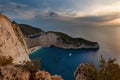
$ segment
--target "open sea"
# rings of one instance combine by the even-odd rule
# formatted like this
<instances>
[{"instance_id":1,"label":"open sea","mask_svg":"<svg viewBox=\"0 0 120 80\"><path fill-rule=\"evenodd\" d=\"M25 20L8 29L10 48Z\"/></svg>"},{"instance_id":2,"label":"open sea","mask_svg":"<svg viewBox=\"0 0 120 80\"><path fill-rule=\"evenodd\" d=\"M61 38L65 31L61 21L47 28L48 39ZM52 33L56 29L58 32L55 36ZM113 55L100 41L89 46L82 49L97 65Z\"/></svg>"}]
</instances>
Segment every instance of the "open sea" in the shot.
<instances>
[{"instance_id":1,"label":"open sea","mask_svg":"<svg viewBox=\"0 0 120 80\"><path fill-rule=\"evenodd\" d=\"M42 48L35 52L31 54L30 53L30 58L33 59L40 59L40 61L41 65L40 65L42 70L45 70L51 73L52 74L56 74L61 75L64 79L65 80L75 80L74 76L74 72L77 66L82 63L92 63L96 65L98 68L100 56L101 54L105 59L112 58L117 58L117 63L120 64L120 27L80 27L76 29L68 30L67 28L62 31L63 32L65 32L70 35L74 37L78 37L86 39L91 41L95 41L99 43L100 47L100 49L98 50L83 49L75 50L69 50L58 48L53 47L51 48ZM61 30L59 29L60 30L55 30L57 31Z\"/></svg>"}]
</instances>

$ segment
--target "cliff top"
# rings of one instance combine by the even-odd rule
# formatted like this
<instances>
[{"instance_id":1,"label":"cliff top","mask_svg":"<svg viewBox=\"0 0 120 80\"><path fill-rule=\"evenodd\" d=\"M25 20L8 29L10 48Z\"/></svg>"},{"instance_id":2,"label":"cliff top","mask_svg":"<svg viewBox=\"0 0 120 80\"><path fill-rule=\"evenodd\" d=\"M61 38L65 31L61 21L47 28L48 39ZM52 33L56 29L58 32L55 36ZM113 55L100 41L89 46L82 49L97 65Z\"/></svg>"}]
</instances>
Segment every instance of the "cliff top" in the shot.
<instances>
[{"instance_id":1,"label":"cliff top","mask_svg":"<svg viewBox=\"0 0 120 80\"><path fill-rule=\"evenodd\" d=\"M9 56L13 58L13 62L16 63L20 63L24 61L28 61L29 60L28 53L28 49L26 43L26 42L23 37L22 33L18 26L11 23L10 19L2 14L0 14L0 55L5 56Z\"/></svg>"},{"instance_id":2,"label":"cliff top","mask_svg":"<svg viewBox=\"0 0 120 80\"><path fill-rule=\"evenodd\" d=\"M30 35L39 33L44 32L42 29L30 26L31 25L23 24L19 24L21 31L22 29L23 35ZM13 23L14 23L14 22L13 21Z\"/></svg>"},{"instance_id":3,"label":"cliff top","mask_svg":"<svg viewBox=\"0 0 120 80\"><path fill-rule=\"evenodd\" d=\"M60 36L60 37L64 42L65 43L72 44L70 43L74 44L78 44L83 43L87 45L92 45L90 46L94 45L93 46L97 44L97 42L93 42L86 40L82 38L73 38L70 36L64 33L60 32L49 31L45 33L48 33L46 34L50 33L54 33L59 36Z\"/></svg>"}]
</instances>

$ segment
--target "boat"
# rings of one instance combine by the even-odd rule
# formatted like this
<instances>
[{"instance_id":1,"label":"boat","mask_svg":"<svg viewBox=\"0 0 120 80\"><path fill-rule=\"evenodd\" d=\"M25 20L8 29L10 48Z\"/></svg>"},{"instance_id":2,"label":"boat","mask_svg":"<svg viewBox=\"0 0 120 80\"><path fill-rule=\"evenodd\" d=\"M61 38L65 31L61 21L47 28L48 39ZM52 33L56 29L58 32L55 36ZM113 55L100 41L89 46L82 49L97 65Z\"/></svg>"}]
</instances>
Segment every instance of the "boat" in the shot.
<instances>
[{"instance_id":1,"label":"boat","mask_svg":"<svg viewBox=\"0 0 120 80\"><path fill-rule=\"evenodd\" d=\"M73 53L69 53L69 56L73 55L71 54Z\"/></svg>"}]
</instances>

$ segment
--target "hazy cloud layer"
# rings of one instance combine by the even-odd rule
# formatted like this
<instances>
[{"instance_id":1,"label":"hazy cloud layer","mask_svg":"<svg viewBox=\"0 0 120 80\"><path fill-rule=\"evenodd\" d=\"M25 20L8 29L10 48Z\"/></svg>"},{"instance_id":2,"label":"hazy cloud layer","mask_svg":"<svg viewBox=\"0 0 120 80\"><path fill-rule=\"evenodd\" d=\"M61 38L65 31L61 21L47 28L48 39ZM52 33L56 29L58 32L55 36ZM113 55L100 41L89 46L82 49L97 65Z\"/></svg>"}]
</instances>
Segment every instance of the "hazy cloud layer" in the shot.
<instances>
[{"instance_id":1,"label":"hazy cloud layer","mask_svg":"<svg viewBox=\"0 0 120 80\"><path fill-rule=\"evenodd\" d=\"M82 26L82 27L87 26L95 26L115 19L119 19L120 17L120 0L0 0L0 12L6 15L12 19L17 21L21 23L27 23L34 26L42 26L42 28L44 28L49 29L54 27L58 28L57 26L61 27L65 26L69 27ZM59 15L57 16L51 16L48 14L52 12L53 12Z\"/></svg>"},{"instance_id":2,"label":"hazy cloud layer","mask_svg":"<svg viewBox=\"0 0 120 80\"><path fill-rule=\"evenodd\" d=\"M108 15L94 16L87 16L75 18L75 20L89 22L101 22L110 21L115 19L120 18L120 14L116 13L109 13Z\"/></svg>"}]
</instances>

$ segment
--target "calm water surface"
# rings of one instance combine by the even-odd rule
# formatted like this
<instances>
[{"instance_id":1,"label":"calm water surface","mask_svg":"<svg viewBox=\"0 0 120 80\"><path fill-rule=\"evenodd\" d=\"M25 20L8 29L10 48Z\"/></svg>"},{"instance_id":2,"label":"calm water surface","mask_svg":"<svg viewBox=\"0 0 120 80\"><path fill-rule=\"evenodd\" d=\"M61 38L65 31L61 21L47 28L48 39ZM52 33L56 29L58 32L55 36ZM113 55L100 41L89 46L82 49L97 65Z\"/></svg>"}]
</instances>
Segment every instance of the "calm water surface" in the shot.
<instances>
[{"instance_id":1,"label":"calm water surface","mask_svg":"<svg viewBox=\"0 0 120 80\"><path fill-rule=\"evenodd\" d=\"M117 61L120 65L120 27L85 27L73 28L72 31L64 27L64 31L63 29L62 32L65 32L70 35L74 37L81 37L85 39L98 42L100 45L100 49L98 51L92 50L86 49L88 50L68 50L57 48L42 48L39 50L31 54L30 57L32 59L36 59L36 58L41 60L41 69L46 70L51 73L53 74L57 74L61 75L64 79L65 80L74 80L74 72L77 66L81 63L92 63L98 66L100 57L100 55L104 55L102 56L106 59L108 59L109 57L113 58L117 58ZM55 31L60 31L59 27L58 30Z\"/></svg>"}]
</instances>

